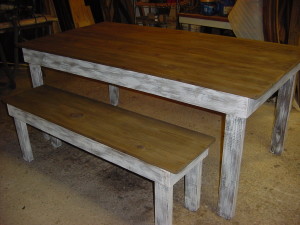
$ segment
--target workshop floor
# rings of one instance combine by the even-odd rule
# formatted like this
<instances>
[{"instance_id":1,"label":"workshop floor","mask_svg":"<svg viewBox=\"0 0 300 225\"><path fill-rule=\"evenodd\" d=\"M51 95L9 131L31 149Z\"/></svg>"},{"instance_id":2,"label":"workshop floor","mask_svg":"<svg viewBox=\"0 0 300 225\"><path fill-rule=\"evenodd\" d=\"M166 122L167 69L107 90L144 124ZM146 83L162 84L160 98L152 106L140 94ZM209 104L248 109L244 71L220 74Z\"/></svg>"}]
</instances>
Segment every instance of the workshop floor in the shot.
<instances>
[{"instance_id":1,"label":"workshop floor","mask_svg":"<svg viewBox=\"0 0 300 225\"><path fill-rule=\"evenodd\" d=\"M0 102L0 225L113 225L143 225L154 224L153 195L153 187L151 182L99 159L68 144L64 143L62 147L55 149L43 137L40 131L33 128L29 129L35 160L30 163L23 161L12 118L8 117L5 105ZM120 95L120 107L134 111L214 136L218 139L210 150L209 155L204 161L201 207L197 212L189 212L183 205L183 181L175 185L174 196L173 225L217 225L221 224L248 225L258 224L267 225L287 225L300 224L300 112L292 109L289 124L288 134L285 146L285 150L281 156L275 156L269 152L272 127L274 116L274 103L266 103L248 119L240 179L238 198L235 217L230 221L217 216L218 183L220 167L220 151L222 131L225 116L194 107L131 91L122 89ZM68 75L59 75L47 70L45 83L103 101L108 103L107 85L86 79ZM17 87L16 91L2 93L1 97L18 92L31 87L27 68L22 66L16 77Z\"/></svg>"}]
</instances>

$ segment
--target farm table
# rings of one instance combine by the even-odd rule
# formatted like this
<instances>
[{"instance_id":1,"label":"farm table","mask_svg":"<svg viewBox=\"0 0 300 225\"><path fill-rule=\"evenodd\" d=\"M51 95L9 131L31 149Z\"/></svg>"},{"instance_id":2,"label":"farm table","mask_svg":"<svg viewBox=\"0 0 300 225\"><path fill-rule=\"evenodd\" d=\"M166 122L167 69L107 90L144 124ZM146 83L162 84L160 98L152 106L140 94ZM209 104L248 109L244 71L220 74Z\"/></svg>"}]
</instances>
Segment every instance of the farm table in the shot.
<instances>
[{"instance_id":1,"label":"farm table","mask_svg":"<svg viewBox=\"0 0 300 225\"><path fill-rule=\"evenodd\" d=\"M237 198L240 169L247 118L278 90L277 108L271 146L271 152L278 154L282 152L291 103L295 78L300 68L300 49L296 47L271 43L183 31L105 22L41 38L21 44L25 61L29 63L33 83L34 87L43 84L41 66L63 71L109 83L110 100L113 105L118 105L119 86L129 88L223 113L226 115L219 196L218 214L228 220L234 216Z\"/></svg>"}]
</instances>

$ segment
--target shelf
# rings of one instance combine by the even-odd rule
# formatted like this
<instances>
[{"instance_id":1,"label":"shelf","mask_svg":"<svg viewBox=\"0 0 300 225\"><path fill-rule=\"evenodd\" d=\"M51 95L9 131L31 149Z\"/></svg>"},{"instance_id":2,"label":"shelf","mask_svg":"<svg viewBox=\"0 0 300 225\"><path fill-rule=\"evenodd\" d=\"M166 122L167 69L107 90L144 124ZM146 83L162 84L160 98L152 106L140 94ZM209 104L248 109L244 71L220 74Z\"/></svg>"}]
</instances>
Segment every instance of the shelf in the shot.
<instances>
[{"instance_id":1,"label":"shelf","mask_svg":"<svg viewBox=\"0 0 300 225\"><path fill-rule=\"evenodd\" d=\"M227 17L215 16L207 16L199 14L182 13L178 13L179 21L179 23L192 24L196 25L212 27L216 28L227 29L232 30L231 26Z\"/></svg>"},{"instance_id":2,"label":"shelf","mask_svg":"<svg viewBox=\"0 0 300 225\"><path fill-rule=\"evenodd\" d=\"M149 3L141 2L137 2L134 4L138 7L159 7L157 8L162 7L173 7L177 5L177 3L176 2L170 3ZM186 5L190 3L190 0L180 0L179 3L179 5Z\"/></svg>"},{"instance_id":3,"label":"shelf","mask_svg":"<svg viewBox=\"0 0 300 225\"><path fill-rule=\"evenodd\" d=\"M188 13L178 13L178 16L186 17L190 18L194 18L207 20L211 20L225 22L229 22L228 17L216 16L208 16L200 14Z\"/></svg>"}]
</instances>

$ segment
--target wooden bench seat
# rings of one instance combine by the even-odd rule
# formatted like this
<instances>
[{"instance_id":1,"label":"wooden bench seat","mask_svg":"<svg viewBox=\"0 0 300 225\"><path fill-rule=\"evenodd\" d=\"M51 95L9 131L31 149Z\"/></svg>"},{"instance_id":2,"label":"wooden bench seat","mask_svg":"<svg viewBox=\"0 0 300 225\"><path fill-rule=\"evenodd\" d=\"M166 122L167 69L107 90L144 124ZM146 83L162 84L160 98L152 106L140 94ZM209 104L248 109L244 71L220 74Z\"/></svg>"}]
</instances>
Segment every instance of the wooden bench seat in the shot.
<instances>
[{"instance_id":1,"label":"wooden bench seat","mask_svg":"<svg viewBox=\"0 0 300 225\"><path fill-rule=\"evenodd\" d=\"M215 141L212 137L180 127L113 106L47 86L40 86L17 95L6 98L9 114L14 118L21 148L25 161L32 161L33 157L26 124L31 125L51 135L78 147L99 157L134 172L155 182L155 224L172 224L173 185L184 176L185 178L185 206L192 211L199 209L200 199L201 177L202 160L207 156L209 146Z\"/></svg>"}]
</instances>

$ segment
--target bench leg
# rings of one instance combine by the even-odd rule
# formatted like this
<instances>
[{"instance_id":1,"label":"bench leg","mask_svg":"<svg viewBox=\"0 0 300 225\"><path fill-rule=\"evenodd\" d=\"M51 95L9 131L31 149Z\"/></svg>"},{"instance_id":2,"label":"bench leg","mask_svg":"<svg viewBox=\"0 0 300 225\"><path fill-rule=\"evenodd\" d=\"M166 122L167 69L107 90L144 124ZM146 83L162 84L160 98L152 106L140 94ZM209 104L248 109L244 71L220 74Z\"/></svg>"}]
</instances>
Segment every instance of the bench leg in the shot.
<instances>
[{"instance_id":1,"label":"bench leg","mask_svg":"<svg viewBox=\"0 0 300 225\"><path fill-rule=\"evenodd\" d=\"M23 153L23 159L28 162L32 161L34 159L33 156L30 141L29 137L26 123L23 122L15 118L14 119L16 128L19 141L22 153Z\"/></svg>"},{"instance_id":2,"label":"bench leg","mask_svg":"<svg viewBox=\"0 0 300 225\"><path fill-rule=\"evenodd\" d=\"M172 225L173 202L173 185L172 187L168 187L161 184L157 182L155 182L155 225Z\"/></svg>"},{"instance_id":3,"label":"bench leg","mask_svg":"<svg viewBox=\"0 0 300 225\"><path fill-rule=\"evenodd\" d=\"M200 205L201 186L202 166L202 161L201 161L185 175L185 207L191 211L196 211L199 209Z\"/></svg>"}]
</instances>

